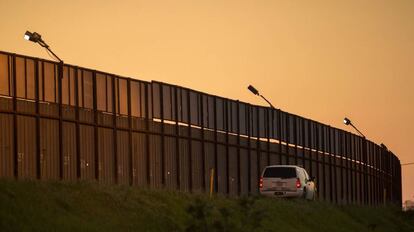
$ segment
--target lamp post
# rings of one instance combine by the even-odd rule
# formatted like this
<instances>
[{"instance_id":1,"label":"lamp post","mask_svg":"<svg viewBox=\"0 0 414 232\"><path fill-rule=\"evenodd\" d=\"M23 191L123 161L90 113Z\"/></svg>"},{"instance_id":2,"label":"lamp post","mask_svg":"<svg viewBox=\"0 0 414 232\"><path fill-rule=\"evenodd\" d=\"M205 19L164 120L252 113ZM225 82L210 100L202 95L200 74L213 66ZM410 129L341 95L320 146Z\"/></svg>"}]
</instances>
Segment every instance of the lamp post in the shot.
<instances>
[{"instance_id":1,"label":"lamp post","mask_svg":"<svg viewBox=\"0 0 414 232\"><path fill-rule=\"evenodd\" d=\"M343 121L345 125L351 125L364 139L366 138L365 135L352 124L351 120L346 117L345 117Z\"/></svg>"},{"instance_id":2,"label":"lamp post","mask_svg":"<svg viewBox=\"0 0 414 232\"><path fill-rule=\"evenodd\" d=\"M352 124L351 120L346 117L343 120L344 124L346 125L350 125L361 135L362 139L362 151L363 165L365 174L364 181L365 182L363 186L365 186L366 187L368 182L367 169L368 171L367 164L367 160L368 156L367 151L367 141L365 135ZM364 192L364 199L365 203L368 203L368 192L366 189ZM385 204L385 199L384 202Z\"/></svg>"},{"instance_id":3,"label":"lamp post","mask_svg":"<svg viewBox=\"0 0 414 232\"><path fill-rule=\"evenodd\" d=\"M255 95L259 96L265 100L270 106L270 108L275 109L275 108L264 96L260 94L258 90L251 85L249 85L248 88L248 90L252 92Z\"/></svg>"},{"instance_id":4,"label":"lamp post","mask_svg":"<svg viewBox=\"0 0 414 232\"><path fill-rule=\"evenodd\" d=\"M59 117L59 159L60 167L59 174L61 179L63 179L63 141L63 137L62 133L63 129L62 114L62 89L63 69L64 61L61 59L52 51L47 43L42 39L41 35L36 32L31 32L27 31L24 35L24 39L32 42L37 43L44 48L53 55L53 57L59 61L58 64L58 95ZM40 173L38 173L39 178L40 177ZM39 169L40 171L40 166Z\"/></svg>"},{"instance_id":5,"label":"lamp post","mask_svg":"<svg viewBox=\"0 0 414 232\"><path fill-rule=\"evenodd\" d=\"M33 41L31 42L37 43L41 46L47 49L59 62L63 63L63 60L62 60L51 50L49 46L41 37L41 35L36 32L31 33L33 32L26 31L25 36L24 34L24 39L25 39L29 41Z\"/></svg>"}]
</instances>

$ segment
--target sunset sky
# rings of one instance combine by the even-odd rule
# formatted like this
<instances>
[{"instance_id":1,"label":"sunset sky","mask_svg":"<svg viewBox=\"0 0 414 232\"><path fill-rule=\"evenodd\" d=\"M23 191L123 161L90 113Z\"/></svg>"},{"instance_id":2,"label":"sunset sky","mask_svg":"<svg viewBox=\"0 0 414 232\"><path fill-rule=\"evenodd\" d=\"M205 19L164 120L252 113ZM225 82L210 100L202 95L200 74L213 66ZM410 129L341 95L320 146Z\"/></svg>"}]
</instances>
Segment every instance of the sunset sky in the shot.
<instances>
[{"instance_id":1,"label":"sunset sky","mask_svg":"<svg viewBox=\"0 0 414 232\"><path fill-rule=\"evenodd\" d=\"M155 80L180 85L204 92L260 105L266 105L264 101L248 92L247 85L252 84L278 108L336 127L356 133L353 129L342 124L343 117L347 116L371 140L378 144L383 143L400 158L402 163L414 162L414 0L398 0L298 1L266 0L244 1L240 0L204 1L187 0L161 1L72 0L68 1L48 0L0 0L0 50L50 59L45 51L38 46L23 39L25 30L36 31L66 63L104 71L142 80ZM414 199L414 165L403 167L403 200Z\"/></svg>"}]
</instances>

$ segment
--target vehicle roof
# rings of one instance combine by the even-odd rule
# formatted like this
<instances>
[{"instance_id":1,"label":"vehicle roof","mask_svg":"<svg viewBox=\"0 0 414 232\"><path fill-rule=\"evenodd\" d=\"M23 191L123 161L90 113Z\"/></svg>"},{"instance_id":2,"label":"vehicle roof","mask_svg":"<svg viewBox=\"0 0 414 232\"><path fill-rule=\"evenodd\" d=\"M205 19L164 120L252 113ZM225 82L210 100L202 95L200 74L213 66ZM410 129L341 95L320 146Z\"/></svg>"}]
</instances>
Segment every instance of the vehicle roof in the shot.
<instances>
[{"instance_id":1,"label":"vehicle roof","mask_svg":"<svg viewBox=\"0 0 414 232\"><path fill-rule=\"evenodd\" d=\"M296 165L269 165L271 166L266 166L265 168L280 167L285 167L298 168L302 169L304 168Z\"/></svg>"}]
</instances>

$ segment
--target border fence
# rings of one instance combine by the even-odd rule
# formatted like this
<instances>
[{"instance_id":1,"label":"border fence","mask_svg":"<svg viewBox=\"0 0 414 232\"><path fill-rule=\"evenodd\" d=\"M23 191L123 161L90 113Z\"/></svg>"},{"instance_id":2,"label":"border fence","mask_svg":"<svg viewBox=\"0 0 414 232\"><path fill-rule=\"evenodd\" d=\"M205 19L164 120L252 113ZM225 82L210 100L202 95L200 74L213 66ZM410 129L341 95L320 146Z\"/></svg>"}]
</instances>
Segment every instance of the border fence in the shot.
<instances>
[{"instance_id":1,"label":"border fence","mask_svg":"<svg viewBox=\"0 0 414 232\"><path fill-rule=\"evenodd\" d=\"M178 86L157 82L146 82L70 65L64 65L61 79L59 75L58 63L0 51L0 177L18 178L78 180L90 179L109 184L120 184L172 189L194 192L208 191L210 169L215 168L214 192L232 195L258 194L258 180L264 166L275 164L294 164L304 167L317 181L318 194L320 199L339 204L365 204L376 205L386 203L402 204L400 160L389 150L357 135L308 119L276 109L258 106L203 93Z\"/></svg>"}]
</instances>

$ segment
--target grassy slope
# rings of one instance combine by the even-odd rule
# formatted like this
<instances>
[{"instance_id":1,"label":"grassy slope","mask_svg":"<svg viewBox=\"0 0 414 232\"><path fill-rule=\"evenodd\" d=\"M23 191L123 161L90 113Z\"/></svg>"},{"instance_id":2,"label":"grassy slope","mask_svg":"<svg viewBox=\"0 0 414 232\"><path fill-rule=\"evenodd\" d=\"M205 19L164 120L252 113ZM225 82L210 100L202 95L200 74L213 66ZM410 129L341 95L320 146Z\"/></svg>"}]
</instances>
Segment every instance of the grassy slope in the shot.
<instances>
[{"instance_id":1,"label":"grassy slope","mask_svg":"<svg viewBox=\"0 0 414 232\"><path fill-rule=\"evenodd\" d=\"M339 207L320 202L291 201L270 199L256 197L232 199L223 197L215 197L212 201L205 195L193 195L182 193L158 190L149 190L118 186L104 186L93 183L74 183L0 180L0 231L319 231L388 231L414 231L414 215L400 212L398 208L388 207L372 207L349 206Z\"/></svg>"}]
</instances>

